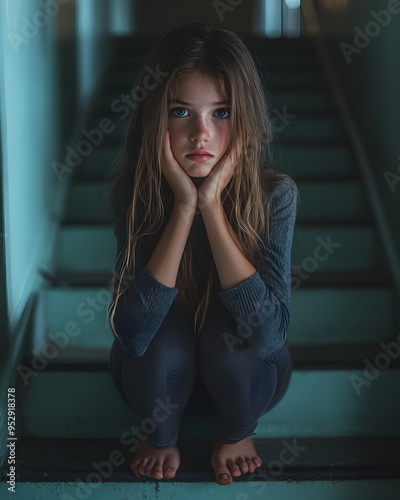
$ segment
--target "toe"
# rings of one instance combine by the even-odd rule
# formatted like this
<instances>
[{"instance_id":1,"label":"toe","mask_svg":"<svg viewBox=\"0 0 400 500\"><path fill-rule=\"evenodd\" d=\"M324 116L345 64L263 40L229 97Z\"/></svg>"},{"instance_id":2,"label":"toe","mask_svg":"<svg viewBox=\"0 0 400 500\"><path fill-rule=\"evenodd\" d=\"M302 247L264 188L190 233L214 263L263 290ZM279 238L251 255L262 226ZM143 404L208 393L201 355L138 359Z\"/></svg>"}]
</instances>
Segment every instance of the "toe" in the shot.
<instances>
[{"instance_id":1,"label":"toe","mask_svg":"<svg viewBox=\"0 0 400 500\"><path fill-rule=\"evenodd\" d=\"M140 461L138 460L134 460L130 465L130 467L135 476L139 478L140 476L138 469L138 465Z\"/></svg>"},{"instance_id":2,"label":"toe","mask_svg":"<svg viewBox=\"0 0 400 500\"><path fill-rule=\"evenodd\" d=\"M232 461L231 461L227 463L227 464L233 477L237 477L241 475L242 473L238 465Z\"/></svg>"},{"instance_id":3,"label":"toe","mask_svg":"<svg viewBox=\"0 0 400 500\"><path fill-rule=\"evenodd\" d=\"M176 470L174 467L170 466L165 466L164 469L164 477L168 479L174 478Z\"/></svg>"},{"instance_id":4,"label":"toe","mask_svg":"<svg viewBox=\"0 0 400 500\"><path fill-rule=\"evenodd\" d=\"M242 475L242 471L241 471L239 466L232 460L228 459L226 463L226 464L229 469L229 470L233 477L237 477Z\"/></svg>"},{"instance_id":5,"label":"toe","mask_svg":"<svg viewBox=\"0 0 400 500\"><path fill-rule=\"evenodd\" d=\"M157 479L161 479L164 477L163 474L163 468L162 463L161 463L157 461L157 462L153 464L152 470L151 473L150 472L152 478Z\"/></svg>"},{"instance_id":6,"label":"toe","mask_svg":"<svg viewBox=\"0 0 400 500\"><path fill-rule=\"evenodd\" d=\"M249 467L247 462L244 458L240 458L239 460L238 458L237 464L239 467L241 471L241 473L245 474L245 473L249 472Z\"/></svg>"},{"instance_id":7,"label":"toe","mask_svg":"<svg viewBox=\"0 0 400 500\"><path fill-rule=\"evenodd\" d=\"M150 478L153 470L154 463L154 459L148 459L146 462L146 463L143 468L144 472L144 475Z\"/></svg>"},{"instance_id":8,"label":"toe","mask_svg":"<svg viewBox=\"0 0 400 500\"><path fill-rule=\"evenodd\" d=\"M174 460L168 459L167 459L164 464L164 468L163 466L164 472L164 477L168 479L170 479L174 477L176 473L178 466L175 462Z\"/></svg>"},{"instance_id":9,"label":"toe","mask_svg":"<svg viewBox=\"0 0 400 500\"><path fill-rule=\"evenodd\" d=\"M256 457L252 459L253 462L256 468L260 467L262 464L262 460L258 457Z\"/></svg>"},{"instance_id":10,"label":"toe","mask_svg":"<svg viewBox=\"0 0 400 500\"><path fill-rule=\"evenodd\" d=\"M148 461L148 459L144 458L138 464L137 469L140 475L145 476L146 474L145 469L147 465Z\"/></svg>"},{"instance_id":11,"label":"toe","mask_svg":"<svg viewBox=\"0 0 400 500\"><path fill-rule=\"evenodd\" d=\"M254 473L254 472L256 468L256 467L252 459L250 458L245 459L247 460L248 470L250 473Z\"/></svg>"},{"instance_id":12,"label":"toe","mask_svg":"<svg viewBox=\"0 0 400 500\"><path fill-rule=\"evenodd\" d=\"M218 464L215 469L216 479L218 483L222 485L229 484L232 482L232 478L229 470L225 464Z\"/></svg>"}]
</instances>

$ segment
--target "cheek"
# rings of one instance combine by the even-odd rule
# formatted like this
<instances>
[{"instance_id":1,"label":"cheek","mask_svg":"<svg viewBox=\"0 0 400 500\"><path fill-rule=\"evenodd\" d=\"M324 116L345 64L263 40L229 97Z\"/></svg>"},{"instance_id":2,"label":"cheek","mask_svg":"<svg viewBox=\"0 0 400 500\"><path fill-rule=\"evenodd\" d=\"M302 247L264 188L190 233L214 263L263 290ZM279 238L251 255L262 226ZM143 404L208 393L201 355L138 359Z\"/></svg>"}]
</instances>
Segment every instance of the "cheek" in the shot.
<instances>
[{"instance_id":1,"label":"cheek","mask_svg":"<svg viewBox=\"0 0 400 500\"><path fill-rule=\"evenodd\" d=\"M228 144L230 135L229 130L229 124L227 123L219 127L216 131L216 137L219 147L225 151L226 148Z\"/></svg>"},{"instance_id":2,"label":"cheek","mask_svg":"<svg viewBox=\"0 0 400 500\"><path fill-rule=\"evenodd\" d=\"M171 149L174 154L177 153L179 148L182 141L183 135L181 128L178 124L174 123L169 123L168 128L170 135L170 145Z\"/></svg>"}]
</instances>

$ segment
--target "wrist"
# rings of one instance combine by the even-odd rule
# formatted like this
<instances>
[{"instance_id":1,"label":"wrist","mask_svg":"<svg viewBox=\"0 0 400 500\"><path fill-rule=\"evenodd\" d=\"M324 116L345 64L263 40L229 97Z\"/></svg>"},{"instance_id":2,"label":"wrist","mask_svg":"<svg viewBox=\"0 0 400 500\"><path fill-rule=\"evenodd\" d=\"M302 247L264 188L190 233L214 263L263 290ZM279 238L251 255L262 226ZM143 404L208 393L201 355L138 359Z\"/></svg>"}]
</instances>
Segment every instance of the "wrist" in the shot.
<instances>
[{"instance_id":1,"label":"wrist","mask_svg":"<svg viewBox=\"0 0 400 500\"><path fill-rule=\"evenodd\" d=\"M199 203L199 208L201 212L210 211L223 210L223 205L221 199L211 199L209 200L201 200Z\"/></svg>"},{"instance_id":2,"label":"wrist","mask_svg":"<svg viewBox=\"0 0 400 500\"><path fill-rule=\"evenodd\" d=\"M197 208L195 204L195 202L182 199L175 199L174 204L173 211L177 212L178 214L182 214L186 217L193 218L197 210Z\"/></svg>"}]
</instances>

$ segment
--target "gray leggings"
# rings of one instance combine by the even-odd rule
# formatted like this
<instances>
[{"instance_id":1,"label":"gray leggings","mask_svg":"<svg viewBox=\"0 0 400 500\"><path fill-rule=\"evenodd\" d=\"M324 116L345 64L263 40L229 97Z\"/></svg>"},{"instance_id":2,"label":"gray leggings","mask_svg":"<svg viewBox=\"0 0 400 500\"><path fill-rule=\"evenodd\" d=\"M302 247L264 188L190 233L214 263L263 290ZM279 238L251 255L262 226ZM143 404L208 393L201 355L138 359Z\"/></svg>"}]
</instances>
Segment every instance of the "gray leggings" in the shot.
<instances>
[{"instance_id":1,"label":"gray leggings","mask_svg":"<svg viewBox=\"0 0 400 500\"><path fill-rule=\"evenodd\" d=\"M182 416L188 414L203 413L216 416L218 425L218 439L225 443L235 443L253 434L260 416L271 410L282 398L289 384L292 372L292 360L287 343L277 352L267 359L260 359L246 341L228 347L225 331L237 336L237 326L232 316L223 305L216 303L211 306L197 340L188 322L183 318L174 302L143 356L137 357L125 353L114 339L110 356L110 372L119 393L128 406L141 420L150 419L156 422L156 428L148 437L148 442L158 449L168 448L177 443Z\"/></svg>"}]
</instances>

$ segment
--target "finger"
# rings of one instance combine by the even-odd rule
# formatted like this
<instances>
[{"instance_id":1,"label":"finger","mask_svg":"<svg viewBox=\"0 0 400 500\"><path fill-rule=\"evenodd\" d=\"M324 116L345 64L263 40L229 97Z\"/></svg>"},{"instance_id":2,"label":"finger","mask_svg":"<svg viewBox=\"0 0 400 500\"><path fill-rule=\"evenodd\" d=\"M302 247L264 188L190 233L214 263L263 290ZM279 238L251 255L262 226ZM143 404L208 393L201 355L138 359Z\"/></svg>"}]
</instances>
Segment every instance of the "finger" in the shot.
<instances>
[{"instance_id":1,"label":"finger","mask_svg":"<svg viewBox=\"0 0 400 500\"><path fill-rule=\"evenodd\" d=\"M174 158L172 154L172 152L170 148L169 135L169 131L167 131L164 137L164 142L162 154L161 158L162 162L162 170L167 177L168 178L170 174L171 169L173 169L174 162Z\"/></svg>"},{"instance_id":2,"label":"finger","mask_svg":"<svg viewBox=\"0 0 400 500\"><path fill-rule=\"evenodd\" d=\"M168 153L170 149L169 131L167 130L164 136L163 147L163 153L166 158L168 157Z\"/></svg>"},{"instance_id":3,"label":"finger","mask_svg":"<svg viewBox=\"0 0 400 500\"><path fill-rule=\"evenodd\" d=\"M170 144L170 134L169 130L167 130L165 136L164 145L165 155L165 159L169 162L170 166L173 163L177 163L177 161L173 154Z\"/></svg>"}]
</instances>

